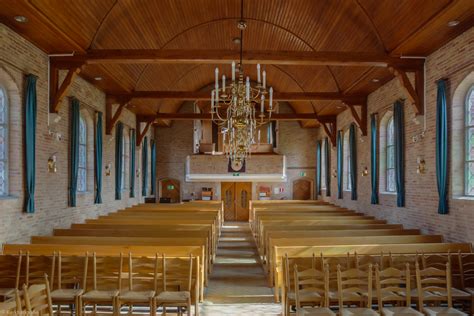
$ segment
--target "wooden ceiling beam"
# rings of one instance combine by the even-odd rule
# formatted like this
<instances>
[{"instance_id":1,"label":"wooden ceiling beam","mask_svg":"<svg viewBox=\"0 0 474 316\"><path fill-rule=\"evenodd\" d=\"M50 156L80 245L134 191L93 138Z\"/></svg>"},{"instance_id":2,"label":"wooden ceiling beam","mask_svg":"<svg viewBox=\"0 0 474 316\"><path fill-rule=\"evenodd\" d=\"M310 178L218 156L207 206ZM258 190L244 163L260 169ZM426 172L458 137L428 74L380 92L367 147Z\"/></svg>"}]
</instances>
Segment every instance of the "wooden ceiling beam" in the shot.
<instances>
[{"instance_id":1,"label":"wooden ceiling beam","mask_svg":"<svg viewBox=\"0 0 474 316\"><path fill-rule=\"evenodd\" d=\"M406 71L401 69L397 68L390 67L389 69L395 76L399 81L404 91L407 98L411 104L415 107L415 111L416 115L424 115L424 73L422 68L415 71L415 82L414 87L408 77Z\"/></svg>"},{"instance_id":2,"label":"wooden ceiling beam","mask_svg":"<svg viewBox=\"0 0 474 316\"><path fill-rule=\"evenodd\" d=\"M125 98L121 99L117 102L116 101L109 98L107 98L106 101L106 133L107 135L111 135L112 131L119 119L124 109L130 101L130 99ZM118 107L112 115L113 109L113 105L114 103L118 103Z\"/></svg>"},{"instance_id":3,"label":"wooden ceiling beam","mask_svg":"<svg viewBox=\"0 0 474 316\"><path fill-rule=\"evenodd\" d=\"M228 64L235 60L239 60L239 50L187 50L171 49L167 50L151 49L132 49L128 50L112 49L102 49L100 50L90 50L85 54L79 54L74 56L60 57L55 57L55 61L59 64L67 64L71 62L83 62L87 64L130 64L139 63L143 64L158 63L183 64L183 63L194 64ZM300 65L310 65L317 66L321 65L338 66L386 67L390 66L399 67L416 67L424 63L424 59L405 59L398 57L388 55L384 53L356 52L318 52L296 51L243 51L243 61L247 64Z\"/></svg>"},{"instance_id":4,"label":"wooden ceiling beam","mask_svg":"<svg viewBox=\"0 0 474 316\"><path fill-rule=\"evenodd\" d=\"M143 140L152 124L155 120L156 119L152 116L141 116L137 115L136 118L136 130L138 134L136 140L136 146L141 146ZM142 131L141 127L141 123L145 123L145 126Z\"/></svg>"},{"instance_id":5,"label":"wooden ceiling beam","mask_svg":"<svg viewBox=\"0 0 474 316\"><path fill-rule=\"evenodd\" d=\"M276 101L329 101L338 100L345 103L358 104L364 103L366 99L366 95L356 94L346 94L334 92L291 92L287 93L283 92L275 92L273 99ZM193 101L205 101L210 100L211 95L209 91L134 91L134 92L119 94L109 94L108 97L112 99L131 98L154 99L172 100Z\"/></svg>"},{"instance_id":6,"label":"wooden ceiling beam","mask_svg":"<svg viewBox=\"0 0 474 316\"><path fill-rule=\"evenodd\" d=\"M332 122L336 120L336 115L318 115L315 113L274 113L270 119L272 121L293 121L312 120L316 120L321 123L328 122ZM158 113L154 116L138 116L142 121L146 121L151 119L158 120L211 120L212 118L210 113Z\"/></svg>"},{"instance_id":7,"label":"wooden ceiling beam","mask_svg":"<svg viewBox=\"0 0 474 316\"><path fill-rule=\"evenodd\" d=\"M75 78L82 70L83 64L79 63L71 64L69 68L64 68L59 66L54 63L50 63L49 82L50 85L49 90L49 107L50 113L58 113L61 102L67 93ZM67 70L67 74L61 84L59 85L59 70Z\"/></svg>"}]
</instances>

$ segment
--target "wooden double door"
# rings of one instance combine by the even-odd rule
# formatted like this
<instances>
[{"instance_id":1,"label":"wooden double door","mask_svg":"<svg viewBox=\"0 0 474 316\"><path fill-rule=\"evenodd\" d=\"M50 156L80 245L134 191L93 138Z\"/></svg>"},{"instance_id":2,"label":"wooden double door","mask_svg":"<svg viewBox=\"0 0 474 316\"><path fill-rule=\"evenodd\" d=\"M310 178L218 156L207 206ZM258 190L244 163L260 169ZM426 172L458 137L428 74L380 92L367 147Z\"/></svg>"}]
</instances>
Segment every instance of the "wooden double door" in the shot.
<instances>
[{"instance_id":1,"label":"wooden double door","mask_svg":"<svg viewBox=\"0 0 474 316\"><path fill-rule=\"evenodd\" d=\"M224 202L224 219L227 221L249 221L249 203L252 197L252 182L221 182L221 195Z\"/></svg>"}]
</instances>

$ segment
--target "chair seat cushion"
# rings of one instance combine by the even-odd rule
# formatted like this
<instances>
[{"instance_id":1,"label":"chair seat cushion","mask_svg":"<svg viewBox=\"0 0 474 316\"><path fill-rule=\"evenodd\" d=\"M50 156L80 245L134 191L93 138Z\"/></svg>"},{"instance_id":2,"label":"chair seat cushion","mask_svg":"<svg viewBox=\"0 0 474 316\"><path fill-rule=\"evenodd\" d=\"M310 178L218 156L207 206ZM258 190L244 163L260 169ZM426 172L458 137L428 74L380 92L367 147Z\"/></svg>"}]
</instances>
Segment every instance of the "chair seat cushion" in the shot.
<instances>
[{"instance_id":1,"label":"chair seat cushion","mask_svg":"<svg viewBox=\"0 0 474 316\"><path fill-rule=\"evenodd\" d=\"M53 301L64 300L73 300L78 296L82 295L84 290L80 289L57 289L51 292L51 297Z\"/></svg>"},{"instance_id":2,"label":"chair seat cushion","mask_svg":"<svg viewBox=\"0 0 474 316\"><path fill-rule=\"evenodd\" d=\"M190 292L186 291L181 291L177 292L173 291L162 291L156 298L157 301L162 302L187 302L190 298Z\"/></svg>"},{"instance_id":3,"label":"chair seat cushion","mask_svg":"<svg viewBox=\"0 0 474 316\"><path fill-rule=\"evenodd\" d=\"M300 301L303 302L314 302L314 301L318 302L320 301L322 297L319 293L315 292L306 292L304 293L300 293ZM294 301L296 300L296 296L294 292L290 293L288 293L288 299L292 301Z\"/></svg>"},{"instance_id":4,"label":"chair seat cushion","mask_svg":"<svg viewBox=\"0 0 474 316\"><path fill-rule=\"evenodd\" d=\"M382 311L384 316L423 316L423 314L416 310L410 307L386 307L382 309Z\"/></svg>"},{"instance_id":5,"label":"chair seat cushion","mask_svg":"<svg viewBox=\"0 0 474 316\"><path fill-rule=\"evenodd\" d=\"M128 291L121 293L119 296L119 300L126 302L147 302L151 300L155 295L155 291Z\"/></svg>"},{"instance_id":6,"label":"chair seat cushion","mask_svg":"<svg viewBox=\"0 0 474 316\"><path fill-rule=\"evenodd\" d=\"M308 316L312 315L325 316L336 316L336 315L333 311L328 308L322 307L317 307L313 308L299 308L296 313L297 316Z\"/></svg>"},{"instance_id":7,"label":"chair seat cushion","mask_svg":"<svg viewBox=\"0 0 474 316\"><path fill-rule=\"evenodd\" d=\"M375 311L369 308L344 308L339 312L340 316L353 316L357 315L368 316L378 316L379 314Z\"/></svg>"},{"instance_id":8,"label":"chair seat cushion","mask_svg":"<svg viewBox=\"0 0 474 316\"><path fill-rule=\"evenodd\" d=\"M467 316L467 314L463 313L463 312L453 308L443 307L424 307L423 312L428 316Z\"/></svg>"},{"instance_id":9,"label":"chair seat cushion","mask_svg":"<svg viewBox=\"0 0 474 316\"><path fill-rule=\"evenodd\" d=\"M118 296L119 292L118 290L92 290L82 295L82 297L84 301L110 301L117 296Z\"/></svg>"}]
</instances>

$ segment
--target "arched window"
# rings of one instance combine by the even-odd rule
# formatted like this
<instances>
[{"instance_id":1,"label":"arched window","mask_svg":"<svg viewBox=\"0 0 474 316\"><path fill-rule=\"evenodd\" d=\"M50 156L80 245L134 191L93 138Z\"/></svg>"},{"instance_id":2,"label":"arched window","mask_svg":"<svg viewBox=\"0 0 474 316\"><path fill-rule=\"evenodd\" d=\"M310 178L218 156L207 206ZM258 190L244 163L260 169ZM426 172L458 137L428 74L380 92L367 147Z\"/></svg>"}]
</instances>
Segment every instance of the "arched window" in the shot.
<instances>
[{"instance_id":1,"label":"arched window","mask_svg":"<svg viewBox=\"0 0 474 316\"><path fill-rule=\"evenodd\" d=\"M469 91L466 96L465 103L465 169L465 196L474 196L474 85L470 87Z\"/></svg>"},{"instance_id":2,"label":"arched window","mask_svg":"<svg viewBox=\"0 0 474 316\"><path fill-rule=\"evenodd\" d=\"M343 154L344 160L343 164L344 180L343 178L344 184L344 189L348 191L352 191L351 180L351 153L349 143L349 137L350 129L348 128L345 133L344 135L343 144L343 150L344 156Z\"/></svg>"},{"instance_id":3,"label":"arched window","mask_svg":"<svg viewBox=\"0 0 474 316\"><path fill-rule=\"evenodd\" d=\"M8 146L8 111L7 96L5 91L0 85L0 196L8 195Z\"/></svg>"},{"instance_id":4,"label":"arched window","mask_svg":"<svg viewBox=\"0 0 474 316\"><path fill-rule=\"evenodd\" d=\"M81 113L79 121L79 157L77 187L78 192L87 192L87 126L86 121L83 115Z\"/></svg>"},{"instance_id":5,"label":"arched window","mask_svg":"<svg viewBox=\"0 0 474 316\"><path fill-rule=\"evenodd\" d=\"M326 189L326 158L326 142L324 141L322 141L321 150L321 189Z\"/></svg>"},{"instance_id":6,"label":"arched window","mask_svg":"<svg viewBox=\"0 0 474 316\"><path fill-rule=\"evenodd\" d=\"M386 125L386 145L385 149L386 157L386 173L385 171L386 179L386 192L396 192L395 169L395 151L394 147L395 143L394 138L395 140L394 133L394 120L392 115L388 121Z\"/></svg>"}]
</instances>

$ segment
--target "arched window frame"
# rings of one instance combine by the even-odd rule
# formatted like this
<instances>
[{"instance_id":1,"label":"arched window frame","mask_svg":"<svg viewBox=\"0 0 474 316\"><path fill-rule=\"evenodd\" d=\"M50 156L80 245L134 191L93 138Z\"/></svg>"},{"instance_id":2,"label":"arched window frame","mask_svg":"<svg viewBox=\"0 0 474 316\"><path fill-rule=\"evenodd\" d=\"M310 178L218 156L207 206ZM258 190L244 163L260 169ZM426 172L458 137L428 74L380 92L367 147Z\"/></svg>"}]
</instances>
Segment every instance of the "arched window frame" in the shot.
<instances>
[{"instance_id":1,"label":"arched window frame","mask_svg":"<svg viewBox=\"0 0 474 316\"><path fill-rule=\"evenodd\" d=\"M464 117L465 117L464 150L465 153L464 158L464 195L470 197L474 197L474 85L471 85L465 98Z\"/></svg>"},{"instance_id":2,"label":"arched window frame","mask_svg":"<svg viewBox=\"0 0 474 316\"><path fill-rule=\"evenodd\" d=\"M321 142L321 166L321 189L325 190L326 188L326 158L327 160L326 153L326 143L323 139Z\"/></svg>"},{"instance_id":3,"label":"arched window frame","mask_svg":"<svg viewBox=\"0 0 474 316\"><path fill-rule=\"evenodd\" d=\"M385 191L392 193L396 192L395 167L395 143L394 122L394 118L392 114L387 121L385 128L386 139L385 154L386 159L385 164L386 168L385 169Z\"/></svg>"},{"instance_id":4,"label":"arched window frame","mask_svg":"<svg viewBox=\"0 0 474 316\"><path fill-rule=\"evenodd\" d=\"M351 153L349 143L349 138L350 130L348 127L344 134L343 141L343 187L345 191L352 191L351 176Z\"/></svg>"},{"instance_id":5,"label":"arched window frame","mask_svg":"<svg viewBox=\"0 0 474 316\"><path fill-rule=\"evenodd\" d=\"M78 166L77 189L78 192L87 192L88 174L88 152L87 148L88 138L87 122L83 114L81 112L79 120L79 157Z\"/></svg>"},{"instance_id":6,"label":"arched window frame","mask_svg":"<svg viewBox=\"0 0 474 316\"><path fill-rule=\"evenodd\" d=\"M1 105L0 120L0 127L3 132L0 132L4 135L0 135L3 139L2 145L3 145L0 149L0 162L3 166L0 176L3 178L3 186L0 187L0 196L8 196L9 192L9 110L8 97L6 91L3 86L0 86L0 101Z\"/></svg>"},{"instance_id":7,"label":"arched window frame","mask_svg":"<svg viewBox=\"0 0 474 316\"><path fill-rule=\"evenodd\" d=\"M389 155L390 149L392 156L392 162L394 162L394 142L395 136L394 134L390 145L388 145L388 135L389 129L394 128L394 122L393 111L389 110L382 115L379 125L379 146L378 150L379 160L379 191L383 194L396 194L395 182L391 182L392 186L389 185L389 181L393 181L396 179L389 180L389 174L390 172L394 173L394 163L390 167L389 164L390 159Z\"/></svg>"}]
</instances>

